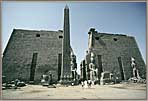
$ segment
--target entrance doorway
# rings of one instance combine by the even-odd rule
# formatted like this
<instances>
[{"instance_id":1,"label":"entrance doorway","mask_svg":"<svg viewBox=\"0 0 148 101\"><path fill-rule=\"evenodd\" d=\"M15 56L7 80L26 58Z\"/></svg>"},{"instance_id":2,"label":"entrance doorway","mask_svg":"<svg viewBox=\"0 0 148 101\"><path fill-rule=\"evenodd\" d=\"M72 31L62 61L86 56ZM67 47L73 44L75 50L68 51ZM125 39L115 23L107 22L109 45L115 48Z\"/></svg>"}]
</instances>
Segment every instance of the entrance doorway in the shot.
<instances>
[{"instance_id":1,"label":"entrance doorway","mask_svg":"<svg viewBox=\"0 0 148 101\"><path fill-rule=\"evenodd\" d=\"M98 79L100 79L101 75L102 71L103 73L102 64L102 56L101 55L97 55L98 59L98 66L99 64L98 71Z\"/></svg>"},{"instance_id":2,"label":"entrance doorway","mask_svg":"<svg viewBox=\"0 0 148 101\"><path fill-rule=\"evenodd\" d=\"M30 81L34 81L34 78L36 65L38 53L33 53L32 61L30 71Z\"/></svg>"},{"instance_id":3,"label":"entrance doorway","mask_svg":"<svg viewBox=\"0 0 148 101\"><path fill-rule=\"evenodd\" d=\"M121 57L118 57L118 61L120 69L121 77L122 80L125 80L124 75L123 68L122 61Z\"/></svg>"},{"instance_id":4,"label":"entrance doorway","mask_svg":"<svg viewBox=\"0 0 148 101\"><path fill-rule=\"evenodd\" d=\"M60 80L61 72L62 60L62 54L58 54L58 82Z\"/></svg>"}]
</instances>

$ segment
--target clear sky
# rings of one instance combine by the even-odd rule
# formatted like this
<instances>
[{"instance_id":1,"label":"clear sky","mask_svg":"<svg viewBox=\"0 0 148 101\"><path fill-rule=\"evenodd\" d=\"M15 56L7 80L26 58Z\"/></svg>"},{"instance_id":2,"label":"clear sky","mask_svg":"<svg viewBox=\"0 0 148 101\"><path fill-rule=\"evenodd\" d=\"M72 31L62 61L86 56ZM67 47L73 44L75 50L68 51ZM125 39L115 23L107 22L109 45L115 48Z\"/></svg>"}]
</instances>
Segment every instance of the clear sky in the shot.
<instances>
[{"instance_id":1,"label":"clear sky","mask_svg":"<svg viewBox=\"0 0 148 101\"><path fill-rule=\"evenodd\" d=\"M2 3L2 50L4 50L11 34L14 28L19 29L26 29L47 30L56 30L63 29L63 10L66 4L69 6L70 10L70 17L71 39L71 45L77 57L78 66L79 68L80 61L84 58L85 54L85 52L88 48L88 34L87 34L90 28L93 27L99 32L107 32L117 34L115 33L129 35L135 37L140 50L143 57L144 61L146 61L146 3L144 2L40 2L22 2L14 1L12 2L8 1Z\"/></svg>"}]
</instances>

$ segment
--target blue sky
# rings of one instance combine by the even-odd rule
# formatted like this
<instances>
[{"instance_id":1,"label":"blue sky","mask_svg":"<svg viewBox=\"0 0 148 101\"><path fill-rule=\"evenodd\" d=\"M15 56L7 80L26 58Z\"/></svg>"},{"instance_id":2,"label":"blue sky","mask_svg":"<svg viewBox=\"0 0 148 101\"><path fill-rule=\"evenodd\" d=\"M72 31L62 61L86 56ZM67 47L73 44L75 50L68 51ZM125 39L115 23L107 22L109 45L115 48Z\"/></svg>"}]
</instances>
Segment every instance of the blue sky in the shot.
<instances>
[{"instance_id":1,"label":"blue sky","mask_svg":"<svg viewBox=\"0 0 148 101\"><path fill-rule=\"evenodd\" d=\"M2 50L4 50L11 34L14 28L19 29L26 29L47 30L55 30L63 29L63 10L66 4L69 6L70 10L70 18L71 40L71 45L74 51L77 56L78 66L79 66L80 61L84 58L85 54L85 52L88 48L88 34L87 34L90 28L93 27L99 32L107 32L116 34L117 33L129 35L135 37L138 45L142 54L144 61L146 61L146 3L144 2L40 2L42 1L34 2L20 2L16 1L10 2L11 1L3 2L2 3Z\"/></svg>"}]
</instances>

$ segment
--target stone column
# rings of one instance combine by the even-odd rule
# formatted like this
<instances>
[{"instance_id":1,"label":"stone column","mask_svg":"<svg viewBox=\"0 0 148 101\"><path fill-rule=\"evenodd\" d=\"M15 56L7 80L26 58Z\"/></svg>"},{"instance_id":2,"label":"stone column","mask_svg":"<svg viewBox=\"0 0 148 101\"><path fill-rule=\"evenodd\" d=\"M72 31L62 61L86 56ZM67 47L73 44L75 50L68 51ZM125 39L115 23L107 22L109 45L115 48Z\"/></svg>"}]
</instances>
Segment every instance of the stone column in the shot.
<instances>
[{"instance_id":1,"label":"stone column","mask_svg":"<svg viewBox=\"0 0 148 101\"><path fill-rule=\"evenodd\" d=\"M65 74L67 76L68 74L69 78L71 74L70 61L70 31L69 16L69 9L67 5L66 5L64 9L64 32L62 33L64 33L63 37L62 48L62 61L61 76L61 81L64 76Z\"/></svg>"}]
</instances>

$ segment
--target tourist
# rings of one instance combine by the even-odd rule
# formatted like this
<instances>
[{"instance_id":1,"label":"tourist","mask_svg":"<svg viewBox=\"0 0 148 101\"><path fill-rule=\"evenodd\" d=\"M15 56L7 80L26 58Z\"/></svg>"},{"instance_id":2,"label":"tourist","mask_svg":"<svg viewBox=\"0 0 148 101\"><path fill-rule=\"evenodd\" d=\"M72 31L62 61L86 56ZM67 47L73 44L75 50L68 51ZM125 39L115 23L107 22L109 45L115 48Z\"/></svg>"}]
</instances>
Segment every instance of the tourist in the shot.
<instances>
[{"instance_id":1,"label":"tourist","mask_svg":"<svg viewBox=\"0 0 148 101\"><path fill-rule=\"evenodd\" d=\"M90 88L92 83L91 80L88 80L88 87Z\"/></svg>"},{"instance_id":2,"label":"tourist","mask_svg":"<svg viewBox=\"0 0 148 101\"><path fill-rule=\"evenodd\" d=\"M84 83L85 82L81 81L82 89L84 87Z\"/></svg>"},{"instance_id":3,"label":"tourist","mask_svg":"<svg viewBox=\"0 0 148 101\"><path fill-rule=\"evenodd\" d=\"M84 82L84 88L88 88L88 85L86 79Z\"/></svg>"}]
</instances>

